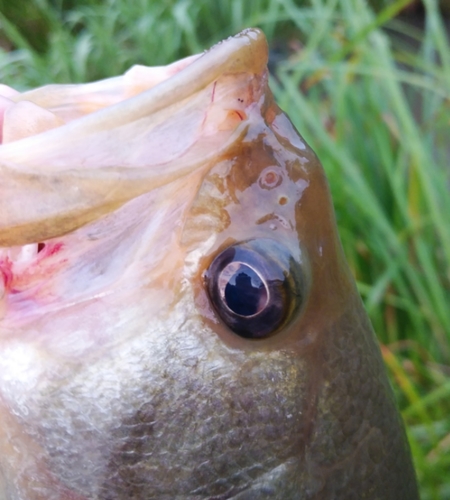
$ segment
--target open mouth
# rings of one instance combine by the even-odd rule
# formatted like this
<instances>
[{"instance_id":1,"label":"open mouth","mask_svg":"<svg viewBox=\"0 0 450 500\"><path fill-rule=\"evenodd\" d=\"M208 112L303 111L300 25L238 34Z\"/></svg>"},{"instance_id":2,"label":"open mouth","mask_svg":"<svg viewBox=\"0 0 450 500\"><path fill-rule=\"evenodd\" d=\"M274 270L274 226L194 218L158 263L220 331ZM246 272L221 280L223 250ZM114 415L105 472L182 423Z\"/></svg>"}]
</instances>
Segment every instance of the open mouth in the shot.
<instances>
[{"instance_id":1,"label":"open mouth","mask_svg":"<svg viewBox=\"0 0 450 500\"><path fill-rule=\"evenodd\" d=\"M123 76L85 85L49 86L12 97L17 106L49 106L42 113L52 113L62 124L49 120L35 120L51 128L28 137L19 137L23 130L18 131L18 139L0 146L0 176L2 183L0 201L0 247L22 246L62 236L115 210L130 200L209 165L245 128L249 109L264 94L267 56L267 47L263 35L257 30L247 30L217 45L200 56L194 56L164 68L135 68ZM81 116L65 123L70 107ZM129 98L131 88L141 92ZM26 99L35 99L35 103L26 103ZM6 135L11 134L5 126Z\"/></svg>"}]
</instances>

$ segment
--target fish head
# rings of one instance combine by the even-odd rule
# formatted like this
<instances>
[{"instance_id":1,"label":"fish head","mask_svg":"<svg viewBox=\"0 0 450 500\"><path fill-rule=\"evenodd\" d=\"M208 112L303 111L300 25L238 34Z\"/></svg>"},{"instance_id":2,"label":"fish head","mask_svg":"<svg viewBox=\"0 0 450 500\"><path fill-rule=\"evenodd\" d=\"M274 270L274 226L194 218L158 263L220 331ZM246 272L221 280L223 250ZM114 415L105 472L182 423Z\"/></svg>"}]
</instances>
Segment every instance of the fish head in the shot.
<instances>
[{"instance_id":1,"label":"fish head","mask_svg":"<svg viewBox=\"0 0 450 500\"><path fill-rule=\"evenodd\" d=\"M165 499L361 498L414 498L415 480L399 415L384 370L380 353L340 245L327 181L318 159L275 102L268 86L267 45L260 30L247 30L204 53L163 68L134 68L123 77L80 86L54 86L7 97L0 160L1 171L0 250L1 288L0 355L0 495L7 499ZM24 131L24 114L33 117Z\"/></svg>"}]
</instances>

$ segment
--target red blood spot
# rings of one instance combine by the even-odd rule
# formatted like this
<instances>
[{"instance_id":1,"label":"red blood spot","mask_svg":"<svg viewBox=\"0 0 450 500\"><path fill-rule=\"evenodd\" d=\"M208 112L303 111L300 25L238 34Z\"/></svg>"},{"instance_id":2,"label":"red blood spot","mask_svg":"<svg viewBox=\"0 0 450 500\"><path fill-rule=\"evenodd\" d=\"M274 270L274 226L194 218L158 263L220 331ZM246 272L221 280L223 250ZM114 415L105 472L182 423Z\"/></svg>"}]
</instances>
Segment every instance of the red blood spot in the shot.
<instances>
[{"instance_id":1,"label":"red blood spot","mask_svg":"<svg viewBox=\"0 0 450 500\"><path fill-rule=\"evenodd\" d=\"M56 254L56 253L60 251L63 247L64 246L62 242L58 242L50 245L43 245L46 247L47 251L47 256Z\"/></svg>"},{"instance_id":2,"label":"red blood spot","mask_svg":"<svg viewBox=\"0 0 450 500\"><path fill-rule=\"evenodd\" d=\"M40 242L37 246L37 255L28 261L20 261L16 262L8 256L0 259L0 280L3 280L5 290L10 294L17 294L34 289L37 295L38 287L48 279L64 265L67 259L47 259L58 253L65 245L61 242Z\"/></svg>"},{"instance_id":3,"label":"red blood spot","mask_svg":"<svg viewBox=\"0 0 450 500\"><path fill-rule=\"evenodd\" d=\"M37 251L39 259L39 261L55 254L59 252L63 247L64 246L62 242L40 242L37 247Z\"/></svg>"},{"instance_id":4,"label":"red blood spot","mask_svg":"<svg viewBox=\"0 0 450 500\"><path fill-rule=\"evenodd\" d=\"M10 290L13 280L12 262L7 258L5 259L0 261L0 276L3 281L5 289L6 290Z\"/></svg>"}]
</instances>

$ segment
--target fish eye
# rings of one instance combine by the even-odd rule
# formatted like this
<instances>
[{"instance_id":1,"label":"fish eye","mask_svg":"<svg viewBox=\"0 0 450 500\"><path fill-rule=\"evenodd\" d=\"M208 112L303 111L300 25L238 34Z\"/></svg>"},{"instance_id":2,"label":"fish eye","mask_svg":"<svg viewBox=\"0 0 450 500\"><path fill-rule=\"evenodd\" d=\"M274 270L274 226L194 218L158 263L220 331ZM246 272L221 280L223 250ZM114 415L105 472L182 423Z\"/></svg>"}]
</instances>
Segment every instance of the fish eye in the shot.
<instances>
[{"instance_id":1,"label":"fish eye","mask_svg":"<svg viewBox=\"0 0 450 500\"><path fill-rule=\"evenodd\" d=\"M211 304L219 317L233 332L242 337L250 339L258 339L265 338L279 331L292 317L301 306L304 286L300 263L295 260L285 246L272 239L259 238L235 244L221 251L214 259L205 274L205 283Z\"/></svg>"}]
</instances>

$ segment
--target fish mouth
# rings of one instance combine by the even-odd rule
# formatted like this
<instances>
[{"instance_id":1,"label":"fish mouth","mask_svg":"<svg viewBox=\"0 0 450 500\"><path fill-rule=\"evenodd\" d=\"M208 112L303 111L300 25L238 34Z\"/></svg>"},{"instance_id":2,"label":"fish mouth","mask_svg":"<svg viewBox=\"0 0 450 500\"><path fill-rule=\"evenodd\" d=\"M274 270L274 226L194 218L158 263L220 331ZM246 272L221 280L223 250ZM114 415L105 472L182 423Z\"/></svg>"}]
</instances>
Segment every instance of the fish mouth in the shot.
<instances>
[{"instance_id":1,"label":"fish mouth","mask_svg":"<svg viewBox=\"0 0 450 500\"><path fill-rule=\"evenodd\" d=\"M258 29L249 29L216 45L202 55L185 60L167 72L167 78L134 96L80 117L62 125L32 136L13 141L0 146L0 178L2 182L2 192L0 198L0 246L7 247L39 242L64 235L100 218L140 195L170 183L201 168L209 168L213 159L243 134L253 105L264 96L266 89L267 44L264 35ZM13 100L33 99L33 91Z\"/></svg>"}]
</instances>

